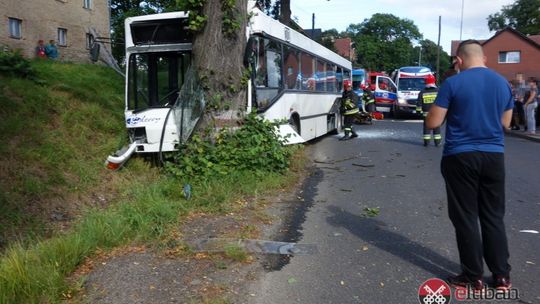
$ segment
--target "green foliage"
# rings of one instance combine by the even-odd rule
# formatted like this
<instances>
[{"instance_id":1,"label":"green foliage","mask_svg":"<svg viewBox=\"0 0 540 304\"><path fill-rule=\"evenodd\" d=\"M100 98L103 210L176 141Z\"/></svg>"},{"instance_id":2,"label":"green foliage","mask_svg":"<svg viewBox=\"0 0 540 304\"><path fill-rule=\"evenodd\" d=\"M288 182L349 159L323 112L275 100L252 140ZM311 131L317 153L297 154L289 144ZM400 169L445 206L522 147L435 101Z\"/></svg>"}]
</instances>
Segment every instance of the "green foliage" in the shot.
<instances>
[{"instance_id":1,"label":"green foliage","mask_svg":"<svg viewBox=\"0 0 540 304\"><path fill-rule=\"evenodd\" d=\"M347 28L346 32L356 44L356 48L358 55L358 64L370 70L385 71L391 71L402 66L412 65L414 61L413 46L413 42L423 38L414 22L407 19L402 19L391 14L382 14L378 13L373 15L370 19L366 19L360 24L352 24Z\"/></svg>"},{"instance_id":2,"label":"green foliage","mask_svg":"<svg viewBox=\"0 0 540 304\"><path fill-rule=\"evenodd\" d=\"M227 257L235 261L240 262L245 262L248 258L248 256L246 252L237 244L231 243L233 244L226 244L224 248L224 252Z\"/></svg>"},{"instance_id":3,"label":"green foliage","mask_svg":"<svg viewBox=\"0 0 540 304\"><path fill-rule=\"evenodd\" d=\"M417 63L420 56L419 52L421 52L421 65L426 66L432 69L432 71L436 71L437 65L437 44L430 40L426 39L420 41L420 46L415 46L413 54L417 56L415 63ZM450 66L450 57L439 45L439 53L440 62L439 64L441 72L445 70Z\"/></svg>"},{"instance_id":4,"label":"green foliage","mask_svg":"<svg viewBox=\"0 0 540 304\"><path fill-rule=\"evenodd\" d=\"M245 118L242 126L236 130L224 129L218 134L213 143L202 139L198 136L194 136L190 142L180 150L176 157L176 162L167 164L168 171L179 178L186 181L199 180L206 180L213 176L226 176L235 171L244 172L253 172L260 175L266 172L283 172L287 170L292 152L291 148L283 146L284 139L275 134L276 124L263 120L253 113Z\"/></svg>"},{"instance_id":5,"label":"green foliage","mask_svg":"<svg viewBox=\"0 0 540 304\"><path fill-rule=\"evenodd\" d=\"M8 76L16 76L20 77L34 79L35 75L34 71L31 66L29 60L25 59L20 53L20 51L13 51L6 49L0 49L0 74Z\"/></svg>"},{"instance_id":6,"label":"green foliage","mask_svg":"<svg viewBox=\"0 0 540 304\"><path fill-rule=\"evenodd\" d=\"M236 34L239 29L241 25L240 14L236 11L235 7L236 3L236 0L221 0L223 16L222 23L223 28L222 31L226 37L232 38L236 37Z\"/></svg>"},{"instance_id":7,"label":"green foliage","mask_svg":"<svg viewBox=\"0 0 540 304\"><path fill-rule=\"evenodd\" d=\"M508 26L509 26L526 35L535 35L540 33L540 0L516 0L513 4L505 5L502 7L501 11L494 14L489 15L487 19L490 31L496 31L501 30Z\"/></svg>"},{"instance_id":8,"label":"green foliage","mask_svg":"<svg viewBox=\"0 0 540 304\"><path fill-rule=\"evenodd\" d=\"M27 239L45 232L42 222L50 215L46 214L32 214L27 211L37 209L41 203L57 196L56 200L95 187L100 183L103 172L103 158L118 147L118 134L125 134L122 117L123 111L123 80L111 69L93 65L79 65L39 60L30 61L30 67L36 78L44 80L39 83L33 80L17 77L0 76L0 131L7 144L1 146L0 151L3 156L2 169L4 174L0 175L0 190L3 194L0 210L0 239L12 240L16 232L22 234L16 238Z\"/></svg>"}]
</instances>

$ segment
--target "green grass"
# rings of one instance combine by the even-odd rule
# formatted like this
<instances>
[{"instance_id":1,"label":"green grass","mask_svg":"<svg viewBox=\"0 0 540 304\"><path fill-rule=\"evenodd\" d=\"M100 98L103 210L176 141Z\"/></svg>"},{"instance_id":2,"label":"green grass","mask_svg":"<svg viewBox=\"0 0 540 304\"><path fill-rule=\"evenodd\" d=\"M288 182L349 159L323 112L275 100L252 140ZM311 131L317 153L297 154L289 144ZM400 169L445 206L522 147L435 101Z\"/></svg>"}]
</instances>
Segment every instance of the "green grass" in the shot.
<instances>
[{"instance_id":1,"label":"green grass","mask_svg":"<svg viewBox=\"0 0 540 304\"><path fill-rule=\"evenodd\" d=\"M32 63L40 81L0 76L0 130L6 137L6 143L0 147L3 157L0 161L3 170L0 174L0 246L6 248L0 256L0 303L59 303L76 288L65 280L84 259L99 250L106 250L129 244L158 244L170 237L169 233L191 212L222 213L237 208L235 204L239 199L267 194L290 185L297 177L293 174L235 172L219 178L192 182L192 197L187 201L182 194L183 182L166 174L151 166L141 158L133 158L122 170L113 173L105 169L103 163L106 156L124 143L123 108L123 80L110 69L91 65L79 65L41 61ZM71 199L88 198L95 192L114 195L106 208L86 206L69 230L44 234L46 223L34 205L62 199L65 204L72 204ZM242 259L242 253L232 249L229 253L231 259Z\"/></svg>"}]
</instances>

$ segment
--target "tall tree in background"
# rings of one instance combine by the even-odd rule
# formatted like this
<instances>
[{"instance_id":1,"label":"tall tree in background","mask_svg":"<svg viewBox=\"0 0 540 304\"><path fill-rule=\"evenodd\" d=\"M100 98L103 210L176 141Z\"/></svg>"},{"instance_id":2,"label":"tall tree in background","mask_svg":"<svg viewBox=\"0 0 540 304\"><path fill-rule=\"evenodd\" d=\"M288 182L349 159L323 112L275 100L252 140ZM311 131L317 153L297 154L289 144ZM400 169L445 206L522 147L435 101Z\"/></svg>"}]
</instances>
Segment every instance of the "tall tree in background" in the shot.
<instances>
[{"instance_id":1,"label":"tall tree in background","mask_svg":"<svg viewBox=\"0 0 540 304\"><path fill-rule=\"evenodd\" d=\"M488 26L491 31L497 31L509 26L526 35L531 35L540 34L540 0L517 0L512 4L503 6L500 12L495 13L488 16Z\"/></svg>"},{"instance_id":2,"label":"tall tree in background","mask_svg":"<svg viewBox=\"0 0 540 304\"><path fill-rule=\"evenodd\" d=\"M258 5L269 15L278 20L289 27L291 23L291 13L290 0L277 0L272 4L272 0L257 0Z\"/></svg>"},{"instance_id":3,"label":"tall tree in background","mask_svg":"<svg viewBox=\"0 0 540 304\"><path fill-rule=\"evenodd\" d=\"M415 47L413 53L416 57L414 61L416 65L421 58L420 65L425 66L431 68L432 71L436 71L437 63L437 44L429 39L425 39L420 41L420 45ZM440 57L440 66L444 72L450 65L450 56L439 45Z\"/></svg>"},{"instance_id":4,"label":"tall tree in background","mask_svg":"<svg viewBox=\"0 0 540 304\"><path fill-rule=\"evenodd\" d=\"M366 19L360 24L352 24L347 28L346 32L355 43L358 56L358 63L361 66L370 70L385 71L391 71L402 66L410 65L414 63L414 55L413 42L422 38L422 35L413 21L406 19L402 19L391 14L382 14L378 13L373 15L370 19Z\"/></svg>"}]
</instances>

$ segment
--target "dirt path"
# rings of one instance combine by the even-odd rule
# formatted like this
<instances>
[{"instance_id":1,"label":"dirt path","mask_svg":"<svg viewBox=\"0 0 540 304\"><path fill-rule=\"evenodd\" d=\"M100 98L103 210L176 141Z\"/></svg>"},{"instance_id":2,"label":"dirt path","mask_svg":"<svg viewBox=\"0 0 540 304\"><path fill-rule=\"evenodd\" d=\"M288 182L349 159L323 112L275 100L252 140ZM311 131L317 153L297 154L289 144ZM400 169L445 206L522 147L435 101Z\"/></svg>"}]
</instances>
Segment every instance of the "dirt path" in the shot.
<instances>
[{"instance_id":1,"label":"dirt path","mask_svg":"<svg viewBox=\"0 0 540 304\"><path fill-rule=\"evenodd\" d=\"M171 239L160 242L161 246L154 248L120 248L110 253L99 255L83 264L73 276L73 280L84 282L72 303L112 304L155 303L246 303L249 297L248 285L269 269L280 267L288 257L281 255L249 254L246 256L221 253L191 252L189 248L193 241L211 238L256 239L279 241L290 241L287 236L288 227L296 210L303 207L303 200L301 196L302 180L297 185L270 197L256 198L249 202L239 202L235 212L220 216L199 214L192 215Z\"/></svg>"}]
</instances>

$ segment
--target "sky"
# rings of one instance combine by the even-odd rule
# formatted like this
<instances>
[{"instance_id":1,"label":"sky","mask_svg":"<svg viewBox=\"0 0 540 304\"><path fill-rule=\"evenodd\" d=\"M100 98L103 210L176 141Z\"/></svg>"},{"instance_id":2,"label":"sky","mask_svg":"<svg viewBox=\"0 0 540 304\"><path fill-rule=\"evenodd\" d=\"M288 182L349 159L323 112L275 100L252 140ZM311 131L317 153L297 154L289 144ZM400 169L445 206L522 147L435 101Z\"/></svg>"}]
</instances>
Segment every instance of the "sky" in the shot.
<instances>
[{"instance_id":1,"label":"sky","mask_svg":"<svg viewBox=\"0 0 540 304\"><path fill-rule=\"evenodd\" d=\"M388 13L404 19L412 20L422 34L424 39L429 39L437 44L438 32L438 17L441 16L441 47L450 55L451 40L460 40L460 28L462 28L461 34L462 40L469 39L488 39L495 33L489 31L487 24L487 16L500 11L504 5L512 4L515 0L385 0L291 0L292 18L296 18L301 28L312 29L312 14L315 13L315 28L320 28L324 31L334 28L339 32L343 31L351 24L361 23L376 13ZM461 22L462 3L463 1L463 27L460 26Z\"/></svg>"}]
</instances>

